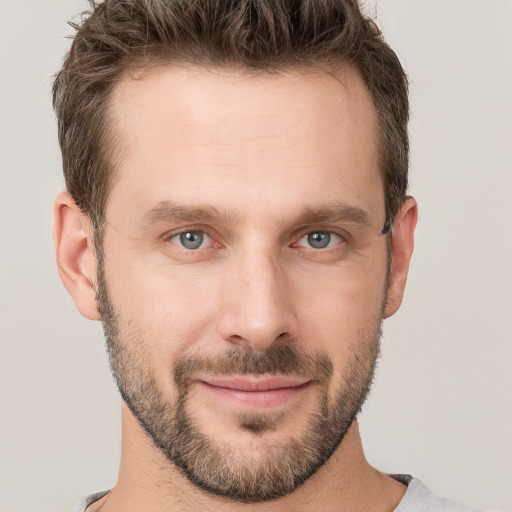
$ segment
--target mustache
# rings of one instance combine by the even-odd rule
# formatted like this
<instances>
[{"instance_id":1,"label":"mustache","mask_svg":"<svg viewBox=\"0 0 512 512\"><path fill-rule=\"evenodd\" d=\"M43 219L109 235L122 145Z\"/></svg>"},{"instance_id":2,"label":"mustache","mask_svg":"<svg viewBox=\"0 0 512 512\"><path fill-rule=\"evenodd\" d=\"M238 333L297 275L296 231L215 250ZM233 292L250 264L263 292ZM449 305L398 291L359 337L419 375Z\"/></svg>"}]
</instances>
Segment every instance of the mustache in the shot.
<instances>
[{"instance_id":1,"label":"mustache","mask_svg":"<svg viewBox=\"0 0 512 512\"><path fill-rule=\"evenodd\" d=\"M265 351L257 352L243 347L231 348L219 354L212 356L184 356L176 361L173 371L174 380L179 388L185 388L192 377L199 373L215 376L230 375L301 375L325 384L333 374L333 364L330 358L323 352L308 353L291 345L277 345L268 347Z\"/></svg>"}]
</instances>

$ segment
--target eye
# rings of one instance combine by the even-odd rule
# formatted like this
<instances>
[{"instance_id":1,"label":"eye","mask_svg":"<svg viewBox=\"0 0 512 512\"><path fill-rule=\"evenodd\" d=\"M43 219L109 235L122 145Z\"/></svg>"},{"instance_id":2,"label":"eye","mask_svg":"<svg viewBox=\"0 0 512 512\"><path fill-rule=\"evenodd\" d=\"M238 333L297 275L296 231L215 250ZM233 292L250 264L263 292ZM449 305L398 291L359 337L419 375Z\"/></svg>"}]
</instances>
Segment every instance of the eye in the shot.
<instances>
[{"instance_id":1,"label":"eye","mask_svg":"<svg viewBox=\"0 0 512 512\"><path fill-rule=\"evenodd\" d=\"M167 240L171 241L171 242L188 250L195 250L207 247L211 244L212 240L208 235L203 232L199 231L186 231L179 233L172 236Z\"/></svg>"},{"instance_id":2,"label":"eye","mask_svg":"<svg viewBox=\"0 0 512 512\"><path fill-rule=\"evenodd\" d=\"M331 247L340 243L342 239L340 236L332 232L326 231L312 231L303 236L295 245L301 247L309 247L315 249L323 249Z\"/></svg>"}]
</instances>

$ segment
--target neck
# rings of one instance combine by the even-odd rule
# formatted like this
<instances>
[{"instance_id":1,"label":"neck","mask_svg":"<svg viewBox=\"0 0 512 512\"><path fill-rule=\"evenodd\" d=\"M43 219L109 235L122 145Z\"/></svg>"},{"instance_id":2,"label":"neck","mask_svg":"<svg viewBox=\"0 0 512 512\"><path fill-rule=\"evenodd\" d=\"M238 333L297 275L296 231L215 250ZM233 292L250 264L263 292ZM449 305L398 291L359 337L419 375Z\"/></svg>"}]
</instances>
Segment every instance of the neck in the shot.
<instances>
[{"instance_id":1,"label":"neck","mask_svg":"<svg viewBox=\"0 0 512 512\"><path fill-rule=\"evenodd\" d=\"M270 512L293 510L301 512L324 510L390 512L395 509L405 492L406 487L368 465L363 451L357 422L353 423L340 446L323 467L294 492L281 498L267 502L247 504L225 500L205 492L190 483L173 464L166 459L147 437L127 407L123 405L123 427L121 465L117 484L105 497L88 508L86 512L132 512L143 510L154 512L167 512L171 510L229 512L233 511Z\"/></svg>"}]
</instances>

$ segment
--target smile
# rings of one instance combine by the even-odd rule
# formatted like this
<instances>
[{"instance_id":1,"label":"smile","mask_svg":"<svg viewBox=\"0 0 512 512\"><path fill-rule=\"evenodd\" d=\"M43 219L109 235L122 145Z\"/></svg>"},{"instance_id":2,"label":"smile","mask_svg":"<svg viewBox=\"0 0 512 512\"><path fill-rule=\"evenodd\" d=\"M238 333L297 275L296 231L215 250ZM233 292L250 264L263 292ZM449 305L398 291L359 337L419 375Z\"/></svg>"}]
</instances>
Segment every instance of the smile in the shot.
<instances>
[{"instance_id":1,"label":"smile","mask_svg":"<svg viewBox=\"0 0 512 512\"><path fill-rule=\"evenodd\" d=\"M271 408L286 404L302 395L311 386L312 381L304 378L284 377L279 377L261 378L257 379L246 377L220 378L210 378L208 377L197 381L206 391L221 399L231 403L234 405L251 408Z\"/></svg>"}]
</instances>

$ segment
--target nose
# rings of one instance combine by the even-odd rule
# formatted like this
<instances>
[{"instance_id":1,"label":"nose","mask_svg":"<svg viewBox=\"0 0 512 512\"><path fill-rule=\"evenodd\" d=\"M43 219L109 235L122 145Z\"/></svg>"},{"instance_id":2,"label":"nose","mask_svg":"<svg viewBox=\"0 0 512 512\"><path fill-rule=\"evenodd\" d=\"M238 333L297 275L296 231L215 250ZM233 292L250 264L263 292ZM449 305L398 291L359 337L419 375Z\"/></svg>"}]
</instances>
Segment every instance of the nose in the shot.
<instances>
[{"instance_id":1,"label":"nose","mask_svg":"<svg viewBox=\"0 0 512 512\"><path fill-rule=\"evenodd\" d=\"M298 320L293 307L293 292L290 281L283 269L272 255L254 251L248 253L241 255L230 265L225 277L223 293L223 302L222 315L219 325L220 334L223 339L231 343L249 348L256 351L265 350L277 340L285 341L297 337Z\"/></svg>"}]
</instances>

